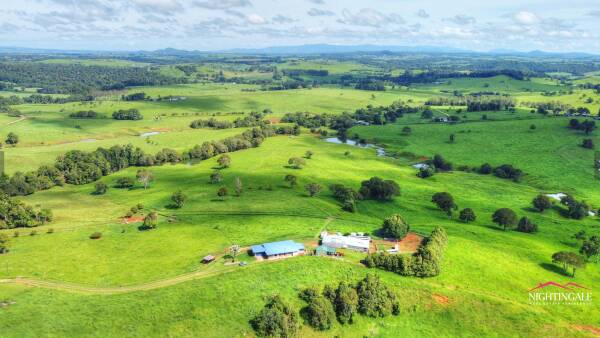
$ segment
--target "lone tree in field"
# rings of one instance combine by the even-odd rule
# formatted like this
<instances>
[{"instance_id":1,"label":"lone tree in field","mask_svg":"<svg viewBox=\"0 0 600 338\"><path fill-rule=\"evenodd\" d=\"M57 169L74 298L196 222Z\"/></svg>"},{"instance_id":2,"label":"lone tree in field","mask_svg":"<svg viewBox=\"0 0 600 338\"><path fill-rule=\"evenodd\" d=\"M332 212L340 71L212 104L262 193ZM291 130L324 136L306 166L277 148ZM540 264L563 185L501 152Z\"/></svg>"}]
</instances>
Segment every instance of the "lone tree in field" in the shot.
<instances>
[{"instance_id":1,"label":"lone tree in field","mask_svg":"<svg viewBox=\"0 0 600 338\"><path fill-rule=\"evenodd\" d=\"M313 183L306 184L305 188L308 193L310 197L313 197L320 193L321 189L322 191L322 186L317 183Z\"/></svg>"},{"instance_id":2,"label":"lone tree in field","mask_svg":"<svg viewBox=\"0 0 600 338\"><path fill-rule=\"evenodd\" d=\"M373 177L368 180L361 182L361 187L359 191L360 196L364 199L372 199L378 201L388 201L392 200L395 196L399 196L401 194L401 190L399 186L395 181L391 180L384 180L378 177Z\"/></svg>"},{"instance_id":3,"label":"lone tree in field","mask_svg":"<svg viewBox=\"0 0 600 338\"><path fill-rule=\"evenodd\" d=\"M227 188L223 186L217 192L217 196L222 200L224 200L227 195L228 197L228 193L229 193Z\"/></svg>"},{"instance_id":4,"label":"lone tree in field","mask_svg":"<svg viewBox=\"0 0 600 338\"><path fill-rule=\"evenodd\" d=\"M435 194L434 194L431 201L440 209L445 212L450 218L452 215L452 213L457 207L451 194L447 192L440 192Z\"/></svg>"},{"instance_id":5,"label":"lone tree in field","mask_svg":"<svg viewBox=\"0 0 600 338\"><path fill-rule=\"evenodd\" d=\"M587 239L587 235L585 230L581 230L579 231L573 235L573 238L577 240L578 241L585 241Z\"/></svg>"},{"instance_id":6,"label":"lone tree in field","mask_svg":"<svg viewBox=\"0 0 600 338\"><path fill-rule=\"evenodd\" d=\"M98 181L97 183L96 181L95 187L94 194L98 195L102 195L106 193L108 189L108 187L104 182Z\"/></svg>"},{"instance_id":7,"label":"lone tree in field","mask_svg":"<svg viewBox=\"0 0 600 338\"><path fill-rule=\"evenodd\" d=\"M464 208L466 209L462 209L459 214L459 220L465 223L467 223L472 222L476 220L476 215L473 210L474 209L468 208Z\"/></svg>"},{"instance_id":8,"label":"lone tree in field","mask_svg":"<svg viewBox=\"0 0 600 338\"><path fill-rule=\"evenodd\" d=\"M155 212L150 212L144 217L143 226L146 229L155 229L157 225L158 221L158 214Z\"/></svg>"},{"instance_id":9,"label":"lone tree in field","mask_svg":"<svg viewBox=\"0 0 600 338\"><path fill-rule=\"evenodd\" d=\"M238 177L236 177L235 182L235 190L236 196L240 197L243 191L243 184L240 178Z\"/></svg>"},{"instance_id":10,"label":"lone tree in field","mask_svg":"<svg viewBox=\"0 0 600 338\"><path fill-rule=\"evenodd\" d=\"M223 175L218 171L214 171L210 176L210 183L213 184L220 183L223 179Z\"/></svg>"},{"instance_id":11,"label":"lone tree in field","mask_svg":"<svg viewBox=\"0 0 600 338\"><path fill-rule=\"evenodd\" d=\"M402 131L402 135L407 136L411 134L412 133L412 129L410 127L406 126L404 127L403 127Z\"/></svg>"},{"instance_id":12,"label":"lone tree in field","mask_svg":"<svg viewBox=\"0 0 600 338\"><path fill-rule=\"evenodd\" d=\"M306 163L305 159L297 157L293 157L288 160L288 163L292 168L297 169L302 169L303 166L307 164Z\"/></svg>"},{"instance_id":13,"label":"lone tree in field","mask_svg":"<svg viewBox=\"0 0 600 338\"><path fill-rule=\"evenodd\" d=\"M4 233L0 233L0 254L6 253L9 252L10 244L10 239L8 235Z\"/></svg>"},{"instance_id":14,"label":"lone tree in field","mask_svg":"<svg viewBox=\"0 0 600 338\"><path fill-rule=\"evenodd\" d=\"M533 233L537 232L538 228L537 224L533 223L530 219L526 217L522 217L519 221L518 225L516 230L521 232L528 233Z\"/></svg>"},{"instance_id":15,"label":"lone tree in field","mask_svg":"<svg viewBox=\"0 0 600 338\"><path fill-rule=\"evenodd\" d=\"M307 159L312 159L312 157L314 154L314 152L310 150L308 150L307 152L306 150L305 157Z\"/></svg>"},{"instance_id":16,"label":"lone tree in field","mask_svg":"<svg viewBox=\"0 0 600 338\"><path fill-rule=\"evenodd\" d=\"M594 257L596 258L596 262L597 262L599 257L600 257L600 237L598 236L593 236L586 240L584 241L581 248L580 249L580 253L585 256L588 260Z\"/></svg>"},{"instance_id":17,"label":"lone tree in field","mask_svg":"<svg viewBox=\"0 0 600 338\"><path fill-rule=\"evenodd\" d=\"M587 138L582 141L582 147L588 149L594 149L594 144L592 139Z\"/></svg>"},{"instance_id":18,"label":"lone tree in field","mask_svg":"<svg viewBox=\"0 0 600 338\"><path fill-rule=\"evenodd\" d=\"M382 234L388 238L392 238L400 240L404 238L408 233L410 229L409 225L400 214L395 214L385 219L382 225Z\"/></svg>"},{"instance_id":19,"label":"lone tree in field","mask_svg":"<svg viewBox=\"0 0 600 338\"><path fill-rule=\"evenodd\" d=\"M291 188L295 187L297 184L298 178L294 175L289 174L285 176L284 180L289 184Z\"/></svg>"},{"instance_id":20,"label":"lone tree in field","mask_svg":"<svg viewBox=\"0 0 600 338\"><path fill-rule=\"evenodd\" d=\"M145 190L146 190L150 182L152 182L154 179L153 173L147 170L143 169L142 170L138 170L136 174L137 181L143 184Z\"/></svg>"},{"instance_id":21,"label":"lone tree in field","mask_svg":"<svg viewBox=\"0 0 600 338\"><path fill-rule=\"evenodd\" d=\"M290 305L286 303L278 296L273 296L258 314L258 315L251 320L251 324L258 337L274 337L289 338L298 336L299 326L299 317L295 310Z\"/></svg>"},{"instance_id":22,"label":"lone tree in field","mask_svg":"<svg viewBox=\"0 0 600 338\"><path fill-rule=\"evenodd\" d=\"M552 207L552 203L548 196L541 194L540 194L533 199L532 203L534 208L539 211L542 212Z\"/></svg>"},{"instance_id":23,"label":"lone tree in field","mask_svg":"<svg viewBox=\"0 0 600 338\"><path fill-rule=\"evenodd\" d=\"M240 246L238 245L233 245L228 248L229 254L232 260L232 262L235 262L235 260L238 255L240 251Z\"/></svg>"},{"instance_id":24,"label":"lone tree in field","mask_svg":"<svg viewBox=\"0 0 600 338\"><path fill-rule=\"evenodd\" d=\"M516 213L512 210L508 208L501 208L496 211L492 216L492 220L505 230L514 226L517 222L517 217Z\"/></svg>"},{"instance_id":25,"label":"lone tree in field","mask_svg":"<svg viewBox=\"0 0 600 338\"><path fill-rule=\"evenodd\" d=\"M572 252L561 251L553 254L552 257L552 262L556 264L562 264L564 272L568 274L568 268L571 267L572 271L571 276L575 278L575 273L578 268L584 268L586 264L585 260L580 256Z\"/></svg>"},{"instance_id":26,"label":"lone tree in field","mask_svg":"<svg viewBox=\"0 0 600 338\"><path fill-rule=\"evenodd\" d=\"M19 138L15 133L11 132L7 135L5 142L5 143L9 145L14 145L18 144L19 140Z\"/></svg>"},{"instance_id":27,"label":"lone tree in field","mask_svg":"<svg viewBox=\"0 0 600 338\"><path fill-rule=\"evenodd\" d=\"M456 134L450 134L449 137L449 143L455 143L456 138L455 135Z\"/></svg>"},{"instance_id":28,"label":"lone tree in field","mask_svg":"<svg viewBox=\"0 0 600 338\"><path fill-rule=\"evenodd\" d=\"M229 168L231 164L231 159L229 155L225 154L220 157L219 158L217 162L222 169Z\"/></svg>"},{"instance_id":29,"label":"lone tree in field","mask_svg":"<svg viewBox=\"0 0 600 338\"><path fill-rule=\"evenodd\" d=\"M181 191L180 190L176 192L171 196L172 203L173 202L175 207L178 208L180 208L184 206L186 199L187 201L187 196Z\"/></svg>"}]
</instances>

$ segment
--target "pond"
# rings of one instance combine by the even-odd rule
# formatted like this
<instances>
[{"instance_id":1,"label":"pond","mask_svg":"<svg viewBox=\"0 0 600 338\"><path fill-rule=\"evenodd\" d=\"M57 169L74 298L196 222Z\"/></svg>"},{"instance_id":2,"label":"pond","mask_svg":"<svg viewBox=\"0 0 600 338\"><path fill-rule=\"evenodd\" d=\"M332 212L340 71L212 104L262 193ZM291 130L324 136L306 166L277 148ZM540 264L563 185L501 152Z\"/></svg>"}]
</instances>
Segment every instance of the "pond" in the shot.
<instances>
[{"instance_id":1,"label":"pond","mask_svg":"<svg viewBox=\"0 0 600 338\"><path fill-rule=\"evenodd\" d=\"M357 141L348 139L346 142L336 137L331 137L333 138L326 138L325 141L330 143L341 144L345 144L361 148L371 148L376 150L377 154L377 156L386 156L386 154L385 149L374 144L364 143L366 144L358 143Z\"/></svg>"}]
</instances>

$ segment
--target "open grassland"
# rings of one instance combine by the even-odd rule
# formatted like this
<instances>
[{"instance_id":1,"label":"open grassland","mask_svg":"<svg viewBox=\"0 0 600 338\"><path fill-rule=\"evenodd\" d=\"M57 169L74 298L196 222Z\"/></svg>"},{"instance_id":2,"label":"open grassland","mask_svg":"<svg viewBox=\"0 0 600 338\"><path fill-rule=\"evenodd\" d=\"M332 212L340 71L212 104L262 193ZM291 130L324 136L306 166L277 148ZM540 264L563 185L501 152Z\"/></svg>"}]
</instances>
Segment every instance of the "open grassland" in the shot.
<instances>
[{"instance_id":1,"label":"open grassland","mask_svg":"<svg viewBox=\"0 0 600 338\"><path fill-rule=\"evenodd\" d=\"M511 164L523 170L527 175L524 180L529 184L549 192L569 192L579 196L596 206L600 206L600 194L596 188L598 181L595 176L594 161L594 151L581 147L581 143L584 138L591 138L596 142L600 142L600 138L596 134L587 136L583 133L567 128L568 119L560 117L518 121L480 121L453 125L443 124L409 125L413 131L410 136L402 136L402 129L408 125L401 123L380 127L356 127L351 130L351 135L356 134L386 145L391 151L412 153L418 156L430 157L436 154L441 154L456 165L479 166L485 162L496 166L503 164ZM454 143L449 142L449 134L454 134L457 139ZM532 124L537 127L533 130L529 129Z\"/></svg>"},{"instance_id":2,"label":"open grassland","mask_svg":"<svg viewBox=\"0 0 600 338\"><path fill-rule=\"evenodd\" d=\"M433 91L445 92L452 92L456 90L464 93L485 92L496 92L514 94L526 92L533 92L556 91L563 89L568 89L568 87L563 87L545 82L541 81L533 81L517 80L507 76L496 76L488 78L454 78L441 80L435 84L426 84L415 86L420 89L425 89Z\"/></svg>"},{"instance_id":3,"label":"open grassland","mask_svg":"<svg viewBox=\"0 0 600 338\"><path fill-rule=\"evenodd\" d=\"M321 258L298 258L272 263L257 263L249 258L249 267L204 267L198 261L206 254L222 254L227 246L234 243L244 246L281 239L312 241L325 226L330 230L375 232L384 216L397 212L406 217L415 231L426 234L439 224L448 230L450 243L440 276L424 280L379 272L401 297L402 313L399 317L374 320L362 318L354 325L320 333L304 328L304 336L362 336L366 334L388 337L399 335L490 335L502 330L502 335L540 335L550 329L555 337L585 335L574 325L594 325L599 314L596 306L569 307L543 307L527 304L527 290L546 280L570 281L550 262L551 253L561 250L575 250L571 234L583 228L592 233L598 226L597 220L572 221L562 218L555 209L540 214L529 209L529 201L540 191L536 188L491 177L459 172L437 175L425 181L415 176L415 170L401 161L377 157L373 150L326 143L309 134L298 137L275 137L267 140L261 147L231 154L233 167L223 170L225 181L221 184L233 188L234 178L241 177L245 190L241 197L231 196L222 201L216 198L217 185L208 184L208 177L216 165L215 159L192 165L169 165L151 168L157 179L148 189L120 190L112 187L104 196L92 196L93 185L71 186L38 193L22 199L32 205L42 204L55 210L54 234L44 234L49 226L39 227L36 237L22 231L10 254L0 256L0 279L18 276L95 286L113 287L140 284L198 272L197 280L153 290L116 295L99 295L27 288L10 284L0 284L0 297L17 302L4 309L2 325L10 330L9 336L35 335L45 331L68 334L115 336L125 331L132 336L172 334L190 336L199 331L206 336L240 336L251 333L248 321L261 307L266 296L278 293L300 306L295 294L304 286L358 279L369 270L355 264L360 256L352 255L344 262ZM371 176L393 179L402 186L402 196L389 203L359 202L357 214L343 212L327 190L315 198L307 197L301 186L312 181L322 184L341 183L355 187ZM509 207L539 223L540 232L535 235L501 231L491 224L490 214L499 207ZM472 207L479 217L473 224L460 223L435 209L429 201L432 194L439 191L451 191L460 207ZM157 210L162 215L158 230L139 232L134 224L122 224L118 218L136 203L143 203L147 210ZM592 264L571 280L584 285L596 285L600 275L597 265ZM308 149L316 153L303 170L287 169L288 157L302 155ZM170 193L181 188L190 198L181 210L167 209ZM102 179L111 186L118 177L133 176L136 170L132 168ZM289 189L282 179L289 173L299 176L299 187ZM94 231L103 232L103 238L94 241L87 238ZM23 315L34 310L38 315L23 322ZM165 221L172 215L177 217L171 224Z\"/></svg>"}]
</instances>

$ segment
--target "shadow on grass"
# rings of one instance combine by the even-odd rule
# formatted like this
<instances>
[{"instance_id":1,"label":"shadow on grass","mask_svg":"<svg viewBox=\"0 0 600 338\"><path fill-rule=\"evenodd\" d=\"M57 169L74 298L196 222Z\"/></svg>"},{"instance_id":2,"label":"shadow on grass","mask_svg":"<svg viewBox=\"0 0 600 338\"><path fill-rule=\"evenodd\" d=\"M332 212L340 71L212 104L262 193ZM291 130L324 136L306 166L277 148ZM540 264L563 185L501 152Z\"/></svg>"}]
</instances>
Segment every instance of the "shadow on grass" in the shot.
<instances>
[{"instance_id":1,"label":"shadow on grass","mask_svg":"<svg viewBox=\"0 0 600 338\"><path fill-rule=\"evenodd\" d=\"M571 275L569 274L560 267L557 266L553 264L547 263L540 263L539 265L546 270L563 276L571 277Z\"/></svg>"}]
</instances>

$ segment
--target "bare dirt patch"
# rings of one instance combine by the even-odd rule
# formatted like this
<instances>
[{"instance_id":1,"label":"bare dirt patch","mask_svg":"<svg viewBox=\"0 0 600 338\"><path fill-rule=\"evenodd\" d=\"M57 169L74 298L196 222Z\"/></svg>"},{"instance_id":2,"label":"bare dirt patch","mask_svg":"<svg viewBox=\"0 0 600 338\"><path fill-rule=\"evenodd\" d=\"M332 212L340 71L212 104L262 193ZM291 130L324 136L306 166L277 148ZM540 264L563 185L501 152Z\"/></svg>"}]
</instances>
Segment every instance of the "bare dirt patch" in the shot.
<instances>
[{"instance_id":1,"label":"bare dirt patch","mask_svg":"<svg viewBox=\"0 0 600 338\"><path fill-rule=\"evenodd\" d=\"M145 221L143 216L133 216L128 218L126 217L122 218L122 222L125 224L136 223Z\"/></svg>"},{"instance_id":2,"label":"bare dirt patch","mask_svg":"<svg viewBox=\"0 0 600 338\"><path fill-rule=\"evenodd\" d=\"M585 331L589 332L598 337L600 337L600 327L596 327L589 325L573 325L573 329L574 328L579 331Z\"/></svg>"},{"instance_id":3,"label":"bare dirt patch","mask_svg":"<svg viewBox=\"0 0 600 338\"><path fill-rule=\"evenodd\" d=\"M276 124L281 122L281 119L279 118L274 117L272 118L267 119L269 120L271 124Z\"/></svg>"},{"instance_id":4,"label":"bare dirt patch","mask_svg":"<svg viewBox=\"0 0 600 338\"><path fill-rule=\"evenodd\" d=\"M417 250L420 246L423 240L423 237L415 233L409 232L407 236L398 243L398 249L400 253L413 253L417 251Z\"/></svg>"},{"instance_id":5,"label":"bare dirt patch","mask_svg":"<svg viewBox=\"0 0 600 338\"><path fill-rule=\"evenodd\" d=\"M444 306L448 306L449 302L449 297L448 297L444 295L434 293L432 296L433 300L438 304Z\"/></svg>"}]
</instances>

